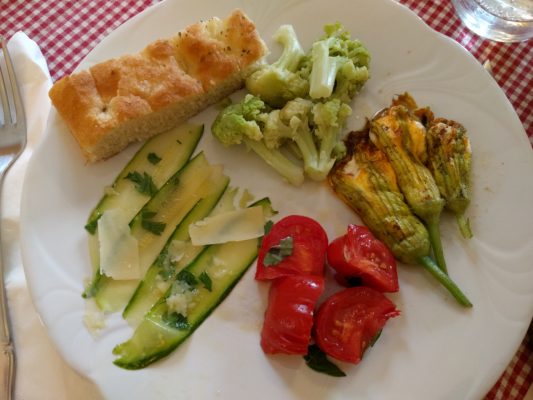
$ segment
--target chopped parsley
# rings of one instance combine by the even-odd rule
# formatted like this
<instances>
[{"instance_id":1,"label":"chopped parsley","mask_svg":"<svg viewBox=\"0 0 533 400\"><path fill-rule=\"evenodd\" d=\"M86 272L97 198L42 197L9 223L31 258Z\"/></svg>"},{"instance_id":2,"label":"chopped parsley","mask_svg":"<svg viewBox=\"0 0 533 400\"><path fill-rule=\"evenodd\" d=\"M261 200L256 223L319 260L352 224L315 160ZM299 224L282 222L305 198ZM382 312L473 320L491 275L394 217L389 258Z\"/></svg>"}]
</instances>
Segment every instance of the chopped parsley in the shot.
<instances>
[{"instance_id":1,"label":"chopped parsley","mask_svg":"<svg viewBox=\"0 0 533 400\"><path fill-rule=\"evenodd\" d=\"M271 247L267 252L262 263L266 266L274 266L278 264L285 258L292 255L293 249L293 239L290 235L288 237L281 239L279 244Z\"/></svg>"},{"instance_id":2,"label":"chopped parsley","mask_svg":"<svg viewBox=\"0 0 533 400\"><path fill-rule=\"evenodd\" d=\"M146 230L152 233L160 236L166 227L166 223L151 220L157 213L152 211L144 211L141 215L141 226Z\"/></svg>"},{"instance_id":3,"label":"chopped parsley","mask_svg":"<svg viewBox=\"0 0 533 400\"><path fill-rule=\"evenodd\" d=\"M145 219L149 219L154 217L157 213L158 212L153 211L145 210L143 211L142 212L142 218Z\"/></svg>"},{"instance_id":4,"label":"chopped parsley","mask_svg":"<svg viewBox=\"0 0 533 400\"><path fill-rule=\"evenodd\" d=\"M166 248L158 257L156 261L158 267L158 273L161 278L165 281L170 280L174 276L176 268L176 262L171 261L170 257Z\"/></svg>"},{"instance_id":5,"label":"chopped parsley","mask_svg":"<svg viewBox=\"0 0 533 400\"><path fill-rule=\"evenodd\" d=\"M191 327L187 319L183 314L175 312L169 314L168 313L163 316L163 319L166 324L173 328L180 330L187 330Z\"/></svg>"},{"instance_id":6,"label":"chopped parsley","mask_svg":"<svg viewBox=\"0 0 533 400\"><path fill-rule=\"evenodd\" d=\"M199 275L198 279L202 282L204 286L208 291L212 291L212 281L206 271L204 271Z\"/></svg>"},{"instance_id":7,"label":"chopped parsley","mask_svg":"<svg viewBox=\"0 0 533 400\"><path fill-rule=\"evenodd\" d=\"M336 365L329 360L324 352L315 344L308 346L308 354L303 357L307 365L308 366L315 371L336 377L343 377L347 375Z\"/></svg>"},{"instance_id":8,"label":"chopped parsley","mask_svg":"<svg viewBox=\"0 0 533 400\"><path fill-rule=\"evenodd\" d=\"M155 153L152 152L147 155L147 157L148 161L152 164L154 165L158 164L161 160L161 158Z\"/></svg>"},{"instance_id":9,"label":"chopped parsley","mask_svg":"<svg viewBox=\"0 0 533 400\"><path fill-rule=\"evenodd\" d=\"M85 228L89 233L94 235L96 231L98 222L98 218L97 218L93 220L92 220L85 225Z\"/></svg>"},{"instance_id":10,"label":"chopped parsley","mask_svg":"<svg viewBox=\"0 0 533 400\"><path fill-rule=\"evenodd\" d=\"M192 287L196 285L198 283L198 279L191 272L187 270L183 270L179 272L177 276L177 280L180 281L184 282L190 286Z\"/></svg>"},{"instance_id":11,"label":"chopped parsley","mask_svg":"<svg viewBox=\"0 0 533 400\"><path fill-rule=\"evenodd\" d=\"M124 178L129 180L133 182L137 191L141 193L146 195L153 196L157 192L157 188L154 183L151 176L145 172L142 174L136 171L127 174Z\"/></svg>"}]
</instances>

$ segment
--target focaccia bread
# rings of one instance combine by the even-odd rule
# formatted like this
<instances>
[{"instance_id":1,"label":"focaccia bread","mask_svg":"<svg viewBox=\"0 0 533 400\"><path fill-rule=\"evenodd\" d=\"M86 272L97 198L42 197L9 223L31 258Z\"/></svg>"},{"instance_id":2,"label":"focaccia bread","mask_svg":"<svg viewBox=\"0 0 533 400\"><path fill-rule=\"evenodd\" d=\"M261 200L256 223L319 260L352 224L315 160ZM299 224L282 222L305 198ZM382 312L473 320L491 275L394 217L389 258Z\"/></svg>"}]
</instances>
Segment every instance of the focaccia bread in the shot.
<instances>
[{"instance_id":1,"label":"focaccia bread","mask_svg":"<svg viewBox=\"0 0 533 400\"><path fill-rule=\"evenodd\" d=\"M211 105L219 101L242 86L245 78L255 70L268 51L253 23L241 10L235 10L225 21L215 17L189 26L169 39L157 40L136 55L126 55L97 64L86 70L63 77L54 84L49 93L52 103L66 123L78 143L87 162L91 163L108 158L121 151L130 143L143 140L174 127Z\"/></svg>"}]
</instances>

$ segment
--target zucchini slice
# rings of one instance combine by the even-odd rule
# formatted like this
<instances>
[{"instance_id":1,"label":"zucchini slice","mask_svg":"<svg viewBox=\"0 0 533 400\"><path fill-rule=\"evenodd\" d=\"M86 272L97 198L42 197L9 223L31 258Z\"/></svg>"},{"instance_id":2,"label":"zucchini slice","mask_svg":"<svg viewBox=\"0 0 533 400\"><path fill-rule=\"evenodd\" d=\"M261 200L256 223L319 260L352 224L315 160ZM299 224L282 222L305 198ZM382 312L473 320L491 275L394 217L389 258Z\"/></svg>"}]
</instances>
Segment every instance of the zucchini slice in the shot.
<instances>
[{"instance_id":1,"label":"zucchini slice","mask_svg":"<svg viewBox=\"0 0 533 400\"><path fill-rule=\"evenodd\" d=\"M130 219L134 217L137 213L151 197L148 190L139 190L135 182L135 176L140 176L151 181L155 188L159 189L165 182L186 164L195 150L204 130L203 125L187 123L177 128L165 132L152 138L145 143L118 175L113 183L92 211L85 227L90 234L94 235L97 230L97 221L105 211L109 209L120 208L129 214Z\"/></svg>"},{"instance_id":2,"label":"zucchini slice","mask_svg":"<svg viewBox=\"0 0 533 400\"><path fill-rule=\"evenodd\" d=\"M206 160L205 155L201 152L188 162L185 167L172 176L163 186L138 213L130 223L131 234L135 237L138 243L140 271L143 276L159 254L170 236L176 227L201 198L210 194L216 183L224 178L221 167L211 167ZM114 280L104 275L98 270L90 293L101 310L107 312L115 312L124 307L140 282L140 279L132 279L125 281Z\"/></svg>"},{"instance_id":3,"label":"zucchini slice","mask_svg":"<svg viewBox=\"0 0 533 400\"><path fill-rule=\"evenodd\" d=\"M156 260L149 268L144 278L140 283L123 312L123 317L132 327L136 327L141 321L144 316L166 291L170 283L170 278L176 274L187 265L203 250L203 246L193 246L190 242L188 229L189 225L211 214L216 210L233 207L234 195L235 191L228 188L229 178L225 177L216 183L212 193L199 201L176 228ZM179 259L173 260L172 248L178 242L181 246Z\"/></svg>"},{"instance_id":4,"label":"zucchini slice","mask_svg":"<svg viewBox=\"0 0 533 400\"><path fill-rule=\"evenodd\" d=\"M203 134L204 126L190 123L186 123L176 128L155 136L146 142L123 169L92 211L85 226L89 234L89 253L94 276L92 281L88 284L83 294L85 298L93 297L99 289L106 284L100 281L99 244L97 228L98 220L106 210L120 208L132 219L150 199L152 195L148 193L141 193L133 179L139 176L144 177L145 181L150 181L154 188L159 189L169 178L177 173L189 160L196 148ZM123 282L123 287L128 288L129 284Z\"/></svg>"},{"instance_id":5,"label":"zucchini slice","mask_svg":"<svg viewBox=\"0 0 533 400\"><path fill-rule=\"evenodd\" d=\"M119 357L114 362L117 366L127 369L140 369L166 356L179 346L182 342L198 328L201 324L216 308L230 292L257 257L259 239L248 240L207 246L194 261L177 274L174 282L168 291L152 308L143 319L129 340L116 346L112 352ZM169 306L169 302L177 297L178 303L185 301L186 315L173 310ZM265 215L272 215L270 199L266 198L253 204L265 207Z\"/></svg>"}]
</instances>

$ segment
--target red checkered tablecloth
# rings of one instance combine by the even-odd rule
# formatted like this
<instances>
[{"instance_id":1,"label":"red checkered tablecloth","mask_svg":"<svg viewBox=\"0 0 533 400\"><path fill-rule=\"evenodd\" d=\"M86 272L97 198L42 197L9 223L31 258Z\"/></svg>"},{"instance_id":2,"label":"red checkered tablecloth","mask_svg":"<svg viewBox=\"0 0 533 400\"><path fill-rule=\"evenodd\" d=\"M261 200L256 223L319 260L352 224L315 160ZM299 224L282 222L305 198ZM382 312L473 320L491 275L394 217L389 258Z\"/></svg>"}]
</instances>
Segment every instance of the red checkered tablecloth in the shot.
<instances>
[{"instance_id":1,"label":"red checkered tablecloth","mask_svg":"<svg viewBox=\"0 0 533 400\"><path fill-rule=\"evenodd\" d=\"M0 34L8 38L17 31L23 31L38 44L47 60L51 75L54 80L73 71L81 59L103 38L121 24L158 0L0 0ZM533 39L527 42L510 44L497 43L479 38L462 25L456 16L449 0L398 0L417 14L432 28L454 39L468 50L482 63L489 62L494 77L514 107L525 128L527 134L533 145ZM528 333L508 367L487 395L485 400L522 400L533 381L533 358L532 327Z\"/></svg>"}]
</instances>

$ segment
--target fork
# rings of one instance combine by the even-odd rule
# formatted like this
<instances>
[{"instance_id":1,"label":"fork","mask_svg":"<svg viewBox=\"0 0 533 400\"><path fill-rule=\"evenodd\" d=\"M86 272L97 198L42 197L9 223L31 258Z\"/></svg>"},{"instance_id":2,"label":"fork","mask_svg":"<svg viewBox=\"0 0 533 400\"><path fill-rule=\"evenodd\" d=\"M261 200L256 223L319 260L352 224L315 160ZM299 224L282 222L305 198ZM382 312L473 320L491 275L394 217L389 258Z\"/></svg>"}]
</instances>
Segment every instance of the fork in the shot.
<instances>
[{"instance_id":1,"label":"fork","mask_svg":"<svg viewBox=\"0 0 533 400\"><path fill-rule=\"evenodd\" d=\"M8 52L6 41L0 35L0 40L5 66L0 66L0 97L2 116L0 123L0 197L5 174L22 152L26 144L26 121L21 97L18 87L12 62ZM0 239L0 359L0 399L13 400L15 373L15 352L11 338L4 277L3 253Z\"/></svg>"}]
</instances>

